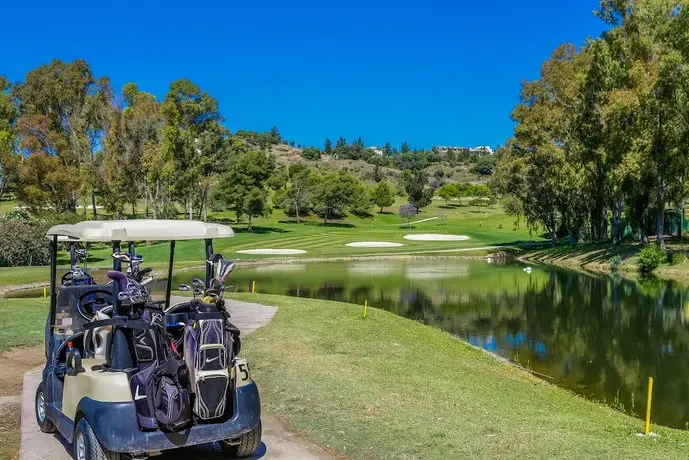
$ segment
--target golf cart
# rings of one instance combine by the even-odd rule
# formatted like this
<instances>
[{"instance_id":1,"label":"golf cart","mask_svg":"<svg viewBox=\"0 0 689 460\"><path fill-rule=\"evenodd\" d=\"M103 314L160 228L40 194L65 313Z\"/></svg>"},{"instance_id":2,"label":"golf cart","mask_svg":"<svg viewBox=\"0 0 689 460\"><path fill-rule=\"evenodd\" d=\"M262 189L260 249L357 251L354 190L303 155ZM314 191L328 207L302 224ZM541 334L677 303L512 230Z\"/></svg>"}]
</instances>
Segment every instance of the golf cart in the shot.
<instances>
[{"instance_id":1,"label":"golf cart","mask_svg":"<svg viewBox=\"0 0 689 460\"><path fill-rule=\"evenodd\" d=\"M72 225L57 225L46 233L51 242L51 286L50 309L46 325L46 363L36 395L36 418L41 430L47 433L58 431L73 446L76 460L111 460L123 458L143 458L169 449L218 442L223 452L232 457L253 455L259 447L261 437L260 398L245 360L237 356L240 350L239 331L230 321L223 296L225 280L235 265L213 252L213 239L233 237L234 233L229 226L191 221L128 220L124 221L87 221ZM113 252L113 270L108 272L109 284L58 285L56 261L59 243L111 243ZM206 259L205 280L193 279L194 298L179 298L179 302L170 302L175 243L179 240L204 240ZM165 300L155 301L140 279L140 258L134 254L134 241L165 241L171 241ZM129 253L120 252L122 242L129 242ZM122 262L129 263L129 270L122 271ZM191 289L185 284L180 290Z\"/></svg>"}]
</instances>

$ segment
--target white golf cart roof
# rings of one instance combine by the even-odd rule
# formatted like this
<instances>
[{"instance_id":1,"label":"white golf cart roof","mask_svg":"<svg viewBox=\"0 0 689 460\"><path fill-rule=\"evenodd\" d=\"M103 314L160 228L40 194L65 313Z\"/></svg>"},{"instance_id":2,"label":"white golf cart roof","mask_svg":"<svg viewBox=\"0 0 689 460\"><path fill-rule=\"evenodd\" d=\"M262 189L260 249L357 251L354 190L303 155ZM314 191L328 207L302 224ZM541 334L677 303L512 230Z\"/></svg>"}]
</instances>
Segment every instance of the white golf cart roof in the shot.
<instances>
[{"instance_id":1,"label":"white golf cart roof","mask_svg":"<svg viewBox=\"0 0 689 460\"><path fill-rule=\"evenodd\" d=\"M114 241L132 242L136 241L191 240L227 238L235 236L233 230L227 225L187 220L163 220L134 219L130 220L92 221L85 221L75 224L62 224L54 226L47 231L46 237L51 238L57 236L59 241L109 242Z\"/></svg>"}]
</instances>

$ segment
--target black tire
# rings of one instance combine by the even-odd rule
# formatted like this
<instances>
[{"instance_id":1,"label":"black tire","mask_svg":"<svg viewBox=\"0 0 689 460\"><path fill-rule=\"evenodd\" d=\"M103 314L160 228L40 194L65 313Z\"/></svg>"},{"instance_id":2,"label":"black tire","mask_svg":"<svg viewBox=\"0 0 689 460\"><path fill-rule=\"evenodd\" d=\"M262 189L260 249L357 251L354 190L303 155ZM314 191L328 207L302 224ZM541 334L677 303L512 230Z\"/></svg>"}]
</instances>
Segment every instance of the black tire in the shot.
<instances>
[{"instance_id":1,"label":"black tire","mask_svg":"<svg viewBox=\"0 0 689 460\"><path fill-rule=\"evenodd\" d=\"M77 424L75 429L73 443L74 452L73 455L76 460L119 460L123 457L121 454L109 451L101 446L87 420L83 417ZM83 455L81 455L81 449L83 449Z\"/></svg>"},{"instance_id":2,"label":"black tire","mask_svg":"<svg viewBox=\"0 0 689 460\"><path fill-rule=\"evenodd\" d=\"M223 452L229 457L247 457L256 453L261 444L262 428L260 422L257 427L251 431L232 441L223 441L221 444Z\"/></svg>"},{"instance_id":3,"label":"black tire","mask_svg":"<svg viewBox=\"0 0 689 460\"><path fill-rule=\"evenodd\" d=\"M44 386L42 381L37 388L35 399L35 411L37 424L38 424L41 431L45 433L53 433L57 431L55 425L47 418L47 411Z\"/></svg>"}]
</instances>

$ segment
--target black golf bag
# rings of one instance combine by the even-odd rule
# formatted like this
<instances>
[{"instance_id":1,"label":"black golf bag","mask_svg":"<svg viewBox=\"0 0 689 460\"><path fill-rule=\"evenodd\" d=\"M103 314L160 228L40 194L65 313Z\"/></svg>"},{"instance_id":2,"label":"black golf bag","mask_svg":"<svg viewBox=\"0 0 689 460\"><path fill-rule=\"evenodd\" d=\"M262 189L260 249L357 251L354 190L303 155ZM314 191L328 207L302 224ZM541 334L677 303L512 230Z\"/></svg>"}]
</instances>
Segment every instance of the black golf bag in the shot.
<instances>
[{"instance_id":1,"label":"black golf bag","mask_svg":"<svg viewBox=\"0 0 689 460\"><path fill-rule=\"evenodd\" d=\"M171 351L164 329L162 312L146 309L141 319L152 326L148 329L133 329L133 339L137 370L130 379L130 386L137 410L137 414L141 428L148 429L160 428L170 431L175 431L183 428L191 422L190 404L188 391L189 385L188 371L184 362Z\"/></svg>"}]
</instances>

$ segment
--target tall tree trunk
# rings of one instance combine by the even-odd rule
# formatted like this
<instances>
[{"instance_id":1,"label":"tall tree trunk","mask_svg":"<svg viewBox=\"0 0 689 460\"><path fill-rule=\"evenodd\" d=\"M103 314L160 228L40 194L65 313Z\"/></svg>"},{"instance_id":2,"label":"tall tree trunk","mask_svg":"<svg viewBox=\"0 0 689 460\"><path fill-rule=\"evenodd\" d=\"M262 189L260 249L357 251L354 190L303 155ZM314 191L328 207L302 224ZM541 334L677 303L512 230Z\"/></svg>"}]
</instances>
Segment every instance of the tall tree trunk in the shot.
<instances>
[{"instance_id":1,"label":"tall tree trunk","mask_svg":"<svg viewBox=\"0 0 689 460\"><path fill-rule=\"evenodd\" d=\"M207 204L208 188L206 187L203 189L202 196L201 211L203 223L207 221Z\"/></svg>"},{"instance_id":2,"label":"tall tree trunk","mask_svg":"<svg viewBox=\"0 0 689 460\"><path fill-rule=\"evenodd\" d=\"M557 235L556 231L550 231L551 241L551 245L554 249L557 245Z\"/></svg>"},{"instance_id":3,"label":"tall tree trunk","mask_svg":"<svg viewBox=\"0 0 689 460\"><path fill-rule=\"evenodd\" d=\"M656 220L656 243L661 249L665 249L664 234L664 219L665 203L661 201L658 205Z\"/></svg>"},{"instance_id":4,"label":"tall tree trunk","mask_svg":"<svg viewBox=\"0 0 689 460\"><path fill-rule=\"evenodd\" d=\"M1 202L4 192L4 190L6 182L7 182L4 176L2 177L0 177L0 200Z\"/></svg>"},{"instance_id":5,"label":"tall tree trunk","mask_svg":"<svg viewBox=\"0 0 689 460\"><path fill-rule=\"evenodd\" d=\"M623 204L622 200L616 199L613 204L612 236L613 245L617 245L621 243L622 236L621 221L621 216L623 209Z\"/></svg>"},{"instance_id":6,"label":"tall tree trunk","mask_svg":"<svg viewBox=\"0 0 689 460\"><path fill-rule=\"evenodd\" d=\"M95 219L97 218L97 214L96 197L95 191L92 187L91 196L92 208L93 218Z\"/></svg>"},{"instance_id":7,"label":"tall tree trunk","mask_svg":"<svg viewBox=\"0 0 689 460\"><path fill-rule=\"evenodd\" d=\"M681 240L682 238L682 229L684 218L684 209L685 205L684 202L681 202L679 207L678 208L679 219L678 230L678 239Z\"/></svg>"},{"instance_id":8,"label":"tall tree trunk","mask_svg":"<svg viewBox=\"0 0 689 460\"><path fill-rule=\"evenodd\" d=\"M135 203L132 202L131 204L132 214L133 217L136 217L136 212Z\"/></svg>"},{"instance_id":9,"label":"tall tree trunk","mask_svg":"<svg viewBox=\"0 0 689 460\"><path fill-rule=\"evenodd\" d=\"M300 223L299 208L298 202L296 201L295 201L296 219L298 224Z\"/></svg>"},{"instance_id":10,"label":"tall tree trunk","mask_svg":"<svg viewBox=\"0 0 689 460\"><path fill-rule=\"evenodd\" d=\"M193 200L191 196L189 196L187 200L188 214L188 216L189 220L193 220Z\"/></svg>"},{"instance_id":11,"label":"tall tree trunk","mask_svg":"<svg viewBox=\"0 0 689 460\"><path fill-rule=\"evenodd\" d=\"M248 232L252 232L253 219L253 215L251 214L249 214L248 227Z\"/></svg>"}]
</instances>

